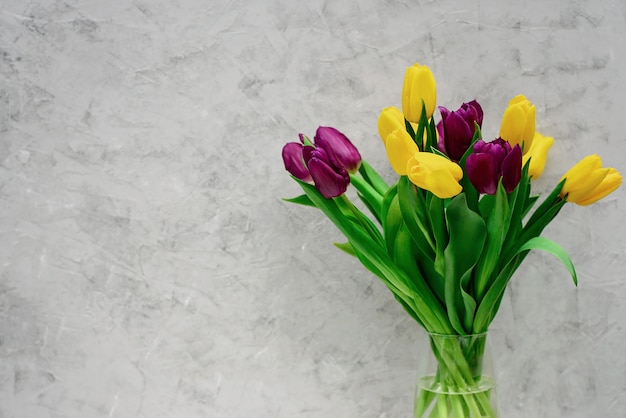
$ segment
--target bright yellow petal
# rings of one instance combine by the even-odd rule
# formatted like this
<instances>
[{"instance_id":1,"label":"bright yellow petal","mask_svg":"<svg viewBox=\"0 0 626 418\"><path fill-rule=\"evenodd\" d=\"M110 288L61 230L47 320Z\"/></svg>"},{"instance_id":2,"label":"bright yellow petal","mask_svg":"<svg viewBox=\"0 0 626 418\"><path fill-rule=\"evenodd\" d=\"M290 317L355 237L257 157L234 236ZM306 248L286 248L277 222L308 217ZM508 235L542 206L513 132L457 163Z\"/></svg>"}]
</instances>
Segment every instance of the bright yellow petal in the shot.
<instances>
[{"instance_id":1,"label":"bright yellow petal","mask_svg":"<svg viewBox=\"0 0 626 418\"><path fill-rule=\"evenodd\" d=\"M447 198L455 196L461 192L462 188L458 182L462 178L463 174L461 167L457 164L440 155L424 152L418 152L408 161L408 176L411 181L419 187L423 189L428 190L440 198Z\"/></svg>"},{"instance_id":2,"label":"bright yellow petal","mask_svg":"<svg viewBox=\"0 0 626 418\"><path fill-rule=\"evenodd\" d=\"M391 106L382 110L379 116L378 123L378 131L380 136L384 143L386 143L387 136L392 132L397 129L403 130L406 129L405 123L404 116L400 110L397 107Z\"/></svg>"},{"instance_id":3,"label":"bright yellow petal","mask_svg":"<svg viewBox=\"0 0 626 418\"><path fill-rule=\"evenodd\" d=\"M530 104L529 100L522 94L520 94L516 96L509 101L508 106L511 106L517 104L524 104L528 103L528 105Z\"/></svg>"},{"instance_id":4,"label":"bright yellow petal","mask_svg":"<svg viewBox=\"0 0 626 418\"><path fill-rule=\"evenodd\" d=\"M609 173L609 168L601 168L590 171L584 181L582 181L574 185L574 187L570 186L567 192L567 201L575 203L588 198L593 192L602 182ZM570 180L566 180L566 184Z\"/></svg>"},{"instance_id":5,"label":"bright yellow petal","mask_svg":"<svg viewBox=\"0 0 626 418\"><path fill-rule=\"evenodd\" d=\"M602 167L602 162L600 157L596 154L592 154L585 157L572 167L561 177L560 181L567 179L560 196L563 196L573 190L580 189L587 180L589 173Z\"/></svg>"},{"instance_id":6,"label":"bright yellow petal","mask_svg":"<svg viewBox=\"0 0 626 418\"><path fill-rule=\"evenodd\" d=\"M436 103L436 84L433 73L428 67L424 67L424 69L420 72L418 80L421 86L420 90L421 92L421 97L424 101L427 116L430 120L434 112Z\"/></svg>"},{"instance_id":7,"label":"bright yellow petal","mask_svg":"<svg viewBox=\"0 0 626 418\"><path fill-rule=\"evenodd\" d=\"M523 152L526 154L531 147L533 142L536 128L536 107L533 105L528 108L526 115L526 124L523 133Z\"/></svg>"},{"instance_id":8,"label":"bright yellow petal","mask_svg":"<svg viewBox=\"0 0 626 418\"><path fill-rule=\"evenodd\" d=\"M527 116L521 106L517 105L507 107L505 111L502 119L499 136L508 142L512 147L516 145L522 146L522 133L525 128L527 121Z\"/></svg>"},{"instance_id":9,"label":"bright yellow petal","mask_svg":"<svg viewBox=\"0 0 626 418\"><path fill-rule=\"evenodd\" d=\"M525 165L530 158L529 174L534 180L540 177L544 170L547 159L549 149L551 148L554 142L554 138L543 135L536 131L535 133L533 141L528 151L523 157L523 165Z\"/></svg>"},{"instance_id":10,"label":"bright yellow petal","mask_svg":"<svg viewBox=\"0 0 626 418\"><path fill-rule=\"evenodd\" d=\"M409 134L404 129L396 129L387 136L386 145L387 155L391 165L395 172L399 175L407 175L407 162L415 153L419 152L419 149Z\"/></svg>"},{"instance_id":11,"label":"bright yellow petal","mask_svg":"<svg viewBox=\"0 0 626 418\"><path fill-rule=\"evenodd\" d=\"M402 93L402 110L405 118L411 122L415 123L419 122L422 109L422 99L425 105L427 116L432 118L436 102L436 85L434 77L430 68L416 63L407 69L405 75Z\"/></svg>"},{"instance_id":12,"label":"bright yellow petal","mask_svg":"<svg viewBox=\"0 0 626 418\"><path fill-rule=\"evenodd\" d=\"M622 175L613 168L609 168L609 172L599 186L595 188L591 194L586 198L580 200L576 202L578 205L585 206L592 204L605 197L614 191L621 186L622 182Z\"/></svg>"}]
</instances>

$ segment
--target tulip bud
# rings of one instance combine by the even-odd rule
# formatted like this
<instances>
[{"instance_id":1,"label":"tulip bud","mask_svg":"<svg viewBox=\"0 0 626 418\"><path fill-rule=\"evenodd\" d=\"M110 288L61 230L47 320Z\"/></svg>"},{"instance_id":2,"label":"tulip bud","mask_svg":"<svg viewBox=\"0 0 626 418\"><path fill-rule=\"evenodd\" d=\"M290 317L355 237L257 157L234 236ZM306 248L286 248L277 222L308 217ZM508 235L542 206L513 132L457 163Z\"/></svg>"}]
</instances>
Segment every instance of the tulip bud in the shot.
<instances>
[{"instance_id":1,"label":"tulip bud","mask_svg":"<svg viewBox=\"0 0 626 418\"><path fill-rule=\"evenodd\" d=\"M396 129L387 136L386 145L387 156L395 172L399 175L407 175L407 162L415 153L419 152L418 147L405 129Z\"/></svg>"},{"instance_id":2,"label":"tulip bud","mask_svg":"<svg viewBox=\"0 0 626 418\"><path fill-rule=\"evenodd\" d=\"M353 173L357 171L361 162L361 155L357 149L345 135L336 129L331 127L324 127L320 126L317 130L314 139L316 147L322 147L328 152L331 148L339 161L349 172Z\"/></svg>"},{"instance_id":3,"label":"tulip bud","mask_svg":"<svg viewBox=\"0 0 626 418\"><path fill-rule=\"evenodd\" d=\"M595 153L584 158L571 168L560 180L566 179L561 191L560 196L570 202L582 205L589 205L603 198L618 188L622 182L622 176L613 168L603 168L601 158Z\"/></svg>"},{"instance_id":4,"label":"tulip bud","mask_svg":"<svg viewBox=\"0 0 626 418\"><path fill-rule=\"evenodd\" d=\"M539 178L545 167L548 151L552 146L554 142L554 138L545 136L536 131L535 133L533 141L528 151L523 157L522 163L523 167L530 159L529 172L528 170L529 175L533 180Z\"/></svg>"},{"instance_id":5,"label":"tulip bud","mask_svg":"<svg viewBox=\"0 0 626 418\"><path fill-rule=\"evenodd\" d=\"M463 176L463 171L460 166L441 155L427 152L417 152L411 157L407 163L407 176L412 183L423 189L431 192L439 198L449 198L457 195L462 191L462 187L459 183Z\"/></svg>"},{"instance_id":6,"label":"tulip bud","mask_svg":"<svg viewBox=\"0 0 626 418\"><path fill-rule=\"evenodd\" d=\"M521 178L522 156L520 145L515 145L512 149L510 144L502 139L499 138L489 143L479 140L474 145L473 153L469 155L466 161L466 170L469 179L479 193L486 194L496 194L497 187L500 177L507 194L514 190Z\"/></svg>"},{"instance_id":7,"label":"tulip bud","mask_svg":"<svg viewBox=\"0 0 626 418\"><path fill-rule=\"evenodd\" d=\"M501 124L500 131L500 137L506 141L512 146L519 145L523 148L523 153L526 154L529 150L533 141L535 130L535 125L536 109L524 95L518 95L510 101L507 108L504 113Z\"/></svg>"},{"instance_id":8,"label":"tulip bud","mask_svg":"<svg viewBox=\"0 0 626 418\"><path fill-rule=\"evenodd\" d=\"M387 136L392 132L397 129L401 130L405 130L406 126L404 116L400 110L394 106L390 106L382 110L379 116L378 121L378 131L382 140L386 145Z\"/></svg>"},{"instance_id":9,"label":"tulip bud","mask_svg":"<svg viewBox=\"0 0 626 418\"><path fill-rule=\"evenodd\" d=\"M432 117L435 108L436 100L436 85L434 77L431 71L427 66L423 66L416 63L407 69L406 71L402 93L402 110L405 118L409 121L415 123L419 123L423 106L425 106L426 114L428 118Z\"/></svg>"},{"instance_id":10,"label":"tulip bud","mask_svg":"<svg viewBox=\"0 0 626 418\"><path fill-rule=\"evenodd\" d=\"M441 105L439 108L442 118L437 127L439 135L438 148L447 155L454 161L460 161L462 157L469 147L475 133L475 123L482 127L483 113L481 106L474 100L468 103L463 103L461 107L456 111L451 111Z\"/></svg>"}]
</instances>

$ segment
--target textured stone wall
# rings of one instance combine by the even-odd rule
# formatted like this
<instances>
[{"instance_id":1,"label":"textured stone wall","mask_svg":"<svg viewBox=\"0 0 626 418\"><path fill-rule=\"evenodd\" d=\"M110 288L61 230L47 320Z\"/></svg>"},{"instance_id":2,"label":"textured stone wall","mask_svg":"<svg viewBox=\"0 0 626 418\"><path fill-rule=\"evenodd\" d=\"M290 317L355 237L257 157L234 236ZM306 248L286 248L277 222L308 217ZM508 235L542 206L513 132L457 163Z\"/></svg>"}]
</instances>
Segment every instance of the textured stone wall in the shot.
<instances>
[{"instance_id":1,"label":"textured stone wall","mask_svg":"<svg viewBox=\"0 0 626 418\"><path fill-rule=\"evenodd\" d=\"M416 61L431 67L438 82L438 103L454 109L475 97L485 110L484 134L487 139L497 136L500 118L509 99L521 92L537 104L537 130L556 139L546 169L534 190L546 194L570 166L587 154L599 153L607 165L626 171L626 120L622 103L626 94L626 4L620 0L598 1L319 1L157 0L109 1L65 0L32 1L2 0L0 8L0 417L372 417L410 417L419 341L424 335L381 283L353 259L331 246L342 237L319 212L282 202L300 191L284 171L280 157L281 146L301 132L312 135L318 125L333 125L348 135L369 162L394 182L376 127L379 110L399 103L404 69ZM567 206L544 234L564 245L578 268L580 285L575 288L565 269L551 255L531 254L513 280L492 328L491 342L498 375L500 409L503 417L619 417L626 408L625 197L623 188L593 207Z\"/></svg>"}]
</instances>

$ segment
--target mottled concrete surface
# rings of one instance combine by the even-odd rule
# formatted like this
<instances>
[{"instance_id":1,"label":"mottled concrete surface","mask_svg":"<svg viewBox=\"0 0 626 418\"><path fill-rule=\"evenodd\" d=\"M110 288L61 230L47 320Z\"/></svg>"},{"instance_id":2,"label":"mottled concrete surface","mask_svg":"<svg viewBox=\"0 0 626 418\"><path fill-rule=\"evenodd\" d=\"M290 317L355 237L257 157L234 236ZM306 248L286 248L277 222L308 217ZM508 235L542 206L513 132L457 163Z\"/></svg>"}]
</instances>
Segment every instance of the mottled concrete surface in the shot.
<instances>
[{"instance_id":1,"label":"mottled concrete surface","mask_svg":"<svg viewBox=\"0 0 626 418\"><path fill-rule=\"evenodd\" d=\"M425 337L376 278L331 245L342 237L320 213L281 201L300 192L284 171L280 157L282 144L321 125L333 125L349 135L367 160L393 181L375 125L379 109L399 103L404 68L417 61L431 66L438 80L438 103L453 108L475 97L485 109L484 137L494 137L508 99L522 92L537 104L537 129L556 138L546 170L535 189L547 193L573 163L589 153L599 153L607 164L626 172L626 86L626 4L622 1L401 1L173 1L1 0L0 17L0 417L316 417L408 417L411 413L418 339ZM513 280L491 332L502 417L621 417L626 409L625 197L623 189L593 207L568 206L545 233L567 248L579 271L580 285L576 289L564 268L550 255L532 254Z\"/></svg>"}]
</instances>

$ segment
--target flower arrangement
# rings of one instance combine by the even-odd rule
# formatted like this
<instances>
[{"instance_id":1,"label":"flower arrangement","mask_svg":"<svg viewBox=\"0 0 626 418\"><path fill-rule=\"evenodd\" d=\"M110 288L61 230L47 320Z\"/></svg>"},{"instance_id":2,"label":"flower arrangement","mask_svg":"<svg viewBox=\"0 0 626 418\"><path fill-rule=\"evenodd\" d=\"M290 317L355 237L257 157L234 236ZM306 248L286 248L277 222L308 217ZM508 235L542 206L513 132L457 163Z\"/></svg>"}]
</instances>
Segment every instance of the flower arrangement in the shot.
<instances>
[{"instance_id":1,"label":"flower arrangement","mask_svg":"<svg viewBox=\"0 0 626 418\"><path fill-rule=\"evenodd\" d=\"M389 106L380 113L377 126L391 166L400 178L391 187L361 156L357 149L343 133L332 127L319 127L312 141L301 133L299 142L286 143L282 152L285 167L305 192L289 202L319 208L346 237L347 242L334 245L356 258L384 283L410 316L429 333L432 350L438 364L437 372L415 395L415 417L429 416L434 417L497 416L488 390L471 390L487 381L481 369L484 340L457 340L453 343L436 336L474 336L486 333L500 306L507 284L530 250L542 250L557 256L577 284L577 276L572 261L561 246L540 234L567 202L588 206L608 195L621 185L622 177L614 168L604 168L598 155L587 156L569 170L548 196L538 205L539 197L531 193L531 183L542 174L553 139L535 132L536 107L523 94L513 98L504 112L498 138L486 143L481 136L483 110L476 100L464 103L455 111L439 106L441 119L435 124L436 86L434 75L427 66L415 64L407 68L402 91L402 110ZM344 194L351 183L370 215L361 210Z\"/></svg>"}]
</instances>

